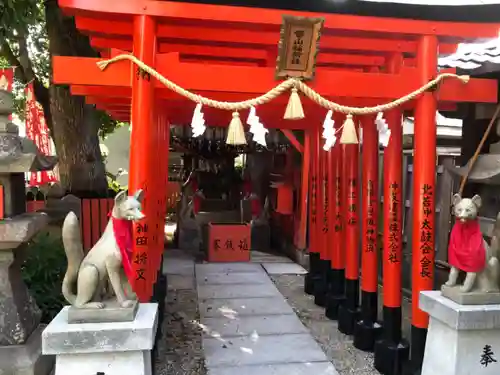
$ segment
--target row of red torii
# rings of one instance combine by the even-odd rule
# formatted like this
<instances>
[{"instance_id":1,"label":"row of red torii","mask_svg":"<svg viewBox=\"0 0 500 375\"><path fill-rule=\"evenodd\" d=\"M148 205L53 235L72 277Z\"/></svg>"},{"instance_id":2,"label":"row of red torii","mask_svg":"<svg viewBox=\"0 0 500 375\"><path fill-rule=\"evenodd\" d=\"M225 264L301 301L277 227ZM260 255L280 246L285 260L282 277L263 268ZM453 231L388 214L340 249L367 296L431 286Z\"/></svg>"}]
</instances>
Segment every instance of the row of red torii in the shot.
<instances>
[{"instance_id":1,"label":"row of red torii","mask_svg":"<svg viewBox=\"0 0 500 375\"><path fill-rule=\"evenodd\" d=\"M147 259L132 265L138 277L133 286L141 300L149 299L163 249L160 234L163 228L168 168L167 157L159 159L157 155L168 155L169 123L190 123L196 102L203 104L206 123L213 124L229 119L224 109L233 111L233 128L242 124L234 114L256 106L258 114L268 126L283 129L303 129L305 134L303 146L294 140L303 156L301 181L300 226L297 247L310 253L311 270L306 279L306 292L313 293L318 304L326 306L326 315L339 321L339 329L346 334L354 334L356 348L375 351L375 367L384 374L399 374L403 363L410 357L412 368L421 368L429 317L417 307L419 292L433 288L434 263L436 150L436 110L451 107L457 102L497 102L497 82L472 78L465 85L456 78L425 86L438 77L437 58L443 36L456 42L464 38L494 37L498 32L498 25L450 24L325 14L325 29L341 29L368 34L413 35L415 66L405 66L403 53L392 49L382 72L337 71L319 67L314 81L310 87L299 81L284 81L282 92L293 90L288 103L295 107L289 118L298 118L298 92L314 101L303 103L305 118L288 122L275 114L288 104L279 97L270 104L260 105L243 99L265 92L275 85L273 67L185 62L176 53L158 53L160 30L168 25L175 34L177 21L181 30L188 22L206 32L193 32L193 38L231 38L231 27L256 27L248 38L264 39L281 24L282 11L144 0L114 1L80 0L60 0L59 4L67 13L76 16L77 25L84 25L91 37L93 32L112 47L113 32L131 39L131 51L108 50L108 57L123 57L103 63L101 59L59 56L53 59L54 83L69 84L73 93L87 96L87 102L99 105L117 118L132 121L129 186L132 192L142 187L146 192L145 207L146 221L136 226L134 256L148 254ZM402 336L401 286L402 236L402 112L409 109L414 110L415 123L412 213L412 315L411 348ZM384 155L383 186L378 186L379 135L374 117L382 110L391 134ZM328 108L334 110L333 119L342 137L329 151L323 151L322 124ZM361 111L332 106L324 97L315 97L310 88L329 98L336 98L345 105L365 107L396 100L421 87L427 87L416 95L393 106ZM382 325L378 320L378 263L383 263L383 308ZM187 90L216 99L217 105L185 94L171 86L172 81ZM362 147L344 134L358 127L363 128ZM382 257L379 257L377 234L381 223L383 228ZM384 197L381 216L379 200L380 192ZM136 74L137 66L149 75ZM130 51L137 60L124 58ZM239 105L219 105L226 100ZM357 177L361 161L361 180ZM297 12L286 13L311 16Z\"/></svg>"}]
</instances>

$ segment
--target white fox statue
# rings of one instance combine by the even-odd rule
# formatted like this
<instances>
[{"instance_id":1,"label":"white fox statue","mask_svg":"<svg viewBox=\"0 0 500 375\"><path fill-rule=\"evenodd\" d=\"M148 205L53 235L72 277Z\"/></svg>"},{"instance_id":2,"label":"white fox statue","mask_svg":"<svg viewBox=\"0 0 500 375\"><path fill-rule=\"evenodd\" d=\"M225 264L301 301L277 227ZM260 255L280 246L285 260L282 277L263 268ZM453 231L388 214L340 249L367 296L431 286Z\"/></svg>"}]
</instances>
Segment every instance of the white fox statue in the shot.
<instances>
[{"instance_id":1,"label":"white fox statue","mask_svg":"<svg viewBox=\"0 0 500 375\"><path fill-rule=\"evenodd\" d=\"M466 272L465 280L459 291L463 293L474 292L484 292L486 293L499 291L499 279L498 238L496 229L493 235L492 240L490 245L483 239L477 218L479 209L482 203L480 196L476 195L472 198L462 198L459 194L455 194L453 198L453 211L456 218L456 222L451 233L448 254L449 261L451 268L448 280L443 287L453 287L457 285L457 280L460 270Z\"/></svg>"},{"instance_id":2,"label":"white fox statue","mask_svg":"<svg viewBox=\"0 0 500 375\"><path fill-rule=\"evenodd\" d=\"M132 241L132 222L142 220L145 216L141 211L141 202L143 198L143 191L139 190L132 196L128 196L125 191L119 193L115 198L115 202L110 219L101 237L84 258L79 222L75 213L71 212L65 218L62 230L62 237L68 263L67 270L62 285L62 293L67 302L76 308L88 308L100 309L104 308L103 298L105 293L110 293L107 289L109 281L119 306L124 308L133 306L136 299L128 281L127 275L130 270L130 256Z\"/></svg>"}]
</instances>

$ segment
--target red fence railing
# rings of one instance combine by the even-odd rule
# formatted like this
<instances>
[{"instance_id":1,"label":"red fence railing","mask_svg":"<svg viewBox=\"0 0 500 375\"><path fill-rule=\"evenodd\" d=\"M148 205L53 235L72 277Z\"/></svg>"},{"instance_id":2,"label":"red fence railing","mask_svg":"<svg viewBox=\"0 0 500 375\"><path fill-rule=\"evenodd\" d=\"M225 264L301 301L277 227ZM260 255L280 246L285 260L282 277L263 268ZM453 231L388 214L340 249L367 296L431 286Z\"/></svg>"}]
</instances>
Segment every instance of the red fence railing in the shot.
<instances>
[{"instance_id":1,"label":"red fence railing","mask_svg":"<svg viewBox=\"0 0 500 375\"><path fill-rule=\"evenodd\" d=\"M95 198L93 199L81 199L81 219L80 219L82 238L84 251L89 251L95 244L98 241L105 229L109 219L108 215L111 211L114 205L114 198Z\"/></svg>"}]
</instances>

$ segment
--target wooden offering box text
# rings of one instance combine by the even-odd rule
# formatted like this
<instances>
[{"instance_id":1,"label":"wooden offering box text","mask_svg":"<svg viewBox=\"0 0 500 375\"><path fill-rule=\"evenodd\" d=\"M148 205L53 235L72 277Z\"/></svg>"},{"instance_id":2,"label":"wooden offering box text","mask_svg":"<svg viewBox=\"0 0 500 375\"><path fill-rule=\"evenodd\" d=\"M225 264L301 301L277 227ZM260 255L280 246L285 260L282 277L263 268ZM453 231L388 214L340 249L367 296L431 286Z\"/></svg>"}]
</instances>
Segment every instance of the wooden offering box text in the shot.
<instances>
[{"instance_id":1,"label":"wooden offering box text","mask_svg":"<svg viewBox=\"0 0 500 375\"><path fill-rule=\"evenodd\" d=\"M208 262L250 262L251 236L251 228L250 224L244 223L209 223L208 231L209 229L208 237L209 241L208 246Z\"/></svg>"}]
</instances>

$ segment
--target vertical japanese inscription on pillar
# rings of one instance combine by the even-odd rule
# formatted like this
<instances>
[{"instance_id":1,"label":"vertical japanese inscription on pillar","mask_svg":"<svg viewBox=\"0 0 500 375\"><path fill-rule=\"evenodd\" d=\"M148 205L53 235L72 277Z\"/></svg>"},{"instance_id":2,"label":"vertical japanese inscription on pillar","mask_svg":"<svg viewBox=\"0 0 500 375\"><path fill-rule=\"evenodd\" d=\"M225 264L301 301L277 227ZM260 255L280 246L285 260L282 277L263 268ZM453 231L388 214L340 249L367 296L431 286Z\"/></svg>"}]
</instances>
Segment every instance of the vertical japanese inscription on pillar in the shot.
<instances>
[{"instance_id":1,"label":"vertical japanese inscription on pillar","mask_svg":"<svg viewBox=\"0 0 500 375\"><path fill-rule=\"evenodd\" d=\"M329 233L328 232L328 203L329 205L328 196L328 190L329 186L327 177L325 177L323 181L323 205L322 232L325 234Z\"/></svg>"},{"instance_id":2,"label":"vertical japanese inscription on pillar","mask_svg":"<svg viewBox=\"0 0 500 375\"><path fill-rule=\"evenodd\" d=\"M367 214L365 222L367 247L366 246L365 252L373 252L376 250L377 238L377 233L375 211L375 207L377 203L377 198L375 194L374 184L374 180L368 180L367 193Z\"/></svg>"},{"instance_id":3,"label":"vertical japanese inscription on pillar","mask_svg":"<svg viewBox=\"0 0 500 375\"><path fill-rule=\"evenodd\" d=\"M431 266L433 262L434 235L433 230L433 194L434 194L432 185L427 184L422 185L422 206L423 220L420 226L420 276L427 279L432 277L431 272Z\"/></svg>"},{"instance_id":4,"label":"vertical japanese inscription on pillar","mask_svg":"<svg viewBox=\"0 0 500 375\"><path fill-rule=\"evenodd\" d=\"M149 240L148 228L148 224L136 224L136 232L135 243L137 247L137 251L134 256L133 261L136 266L135 269L136 273L135 278L136 281L143 280L141 281L146 281L147 272L148 256L147 248Z\"/></svg>"},{"instance_id":5,"label":"vertical japanese inscription on pillar","mask_svg":"<svg viewBox=\"0 0 500 375\"><path fill-rule=\"evenodd\" d=\"M398 198L399 189L399 185L395 182L390 184L389 195L389 216L388 220L389 230L388 246L389 250L388 255L388 259L390 263L400 263L400 243L399 239L401 235L401 230L400 223L398 219L398 213L400 209L400 202Z\"/></svg>"},{"instance_id":6,"label":"vertical japanese inscription on pillar","mask_svg":"<svg viewBox=\"0 0 500 375\"><path fill-rule=\"evenodd\" d=\"M342 210L341 191L341 177L336 177L335 182L335 210L336 214L335 219L335 232L338 233L342 231L342 213L341 208Z\"/></svg>"},{"instance_id":7,"label":"vertical japanese inscription on pillar","mask_svg":"<svg viewBox=\"0 0 500 375\"><path fill-rule=\"evenodd\" d=\"M311 216L311 220L312 224L315 224L317 220L317 210L316 212L317 206L317 179L316 175L313 175L311 181L311 199L310 206Z\"/></svg>"},{"instance_id":8,"label":"vertical japanese inscription on pillar","mask_svg":"<svg viewBox=\"0 0 500 375\"><path fill-rule=\"evenodd\" d=\"M358 218L357 217L357 178L350 178L348 181L348 197L347 202L348 206L347 221L347 226L356 226Z\"/></svg>"}]
</instances>

